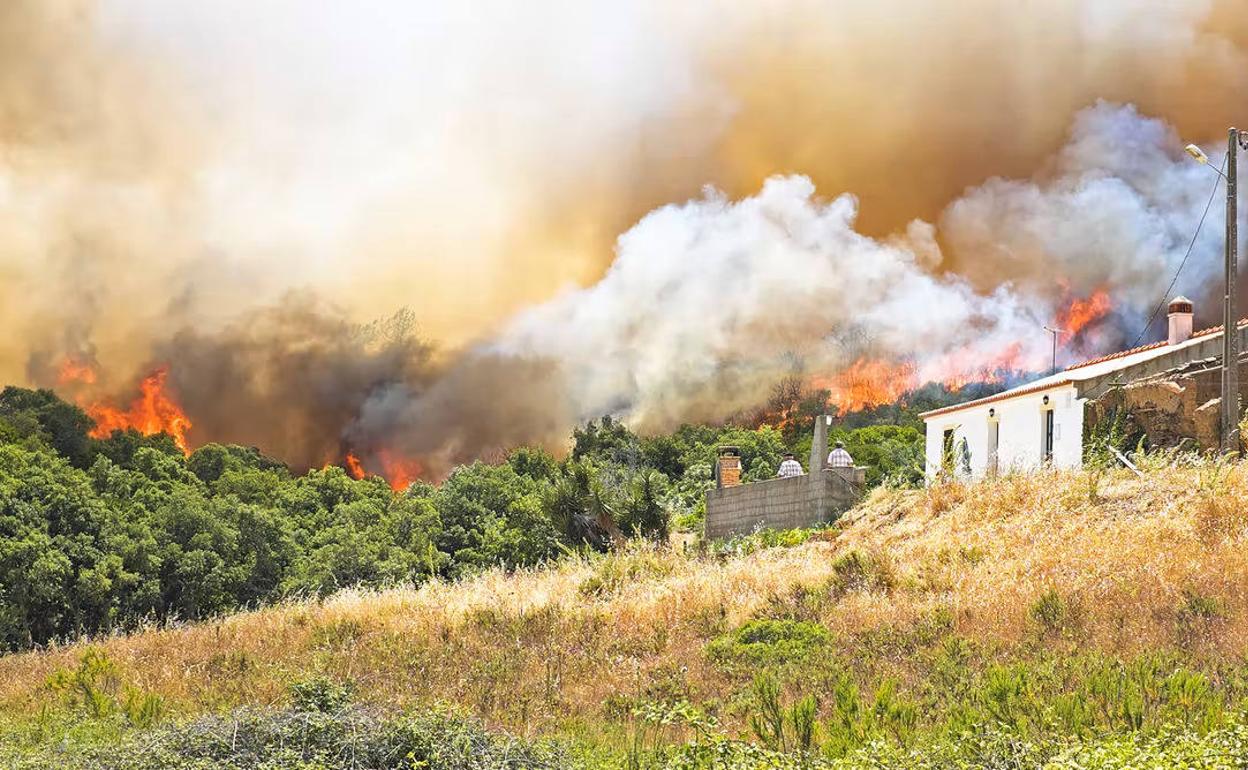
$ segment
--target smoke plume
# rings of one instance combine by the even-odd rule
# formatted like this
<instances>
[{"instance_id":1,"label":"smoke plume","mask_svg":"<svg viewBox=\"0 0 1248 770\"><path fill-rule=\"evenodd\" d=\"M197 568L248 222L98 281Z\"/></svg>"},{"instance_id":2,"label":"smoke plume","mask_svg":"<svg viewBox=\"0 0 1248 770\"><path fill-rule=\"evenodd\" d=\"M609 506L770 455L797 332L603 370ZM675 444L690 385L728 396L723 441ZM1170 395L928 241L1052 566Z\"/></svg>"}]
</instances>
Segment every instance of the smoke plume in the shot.
<instances>
[{"instance_id":1,"label":"smoke plume","mask_svg":"<svg viewBox=\"0 0 1248 770\"><path fill-rule=\"evenodd\" d=\"M0 372L7 381L52 385L65 358L99 370L86 393L122 397L153 366L168 365L170 385L195 423L191 439L252 443L302 466L325 462L347 449L421 457L430 472L522 441L556 442L576 420L613 411L650 430L688 419L717 419L760 401L779 376L832 376L862 359L903 363L916 379L967 375L1003 366L1046 368L1050 340L1039 327L1104 294L1113 309L1062 346L1067 359L1132 343L1179 263L1215 178L1180 155L1183 142L1203 139L1210 156L1248 94L1248 25L1237 0L1015 4L1000 0L849 2L553 3L377 4L351 9L328 0L196 3L161 0L13 0L0 7L0 309L11 333L0 345ZM1218 274L1219 211L1214 211L1177 288L1201 300Z\"/></svg>"},{"instance_id":2,"label":"smoke plume","mask_svg":"<svg viewBox=\"0 0 1248 770\"><path fill-rule=\"evenodd\" d=\"M1129 107L1101 103L1077 115L1068 142L1033 180L990 180L948 205L938 228L917 220L901 236L878 241L855 230L856 200L849 194L821 200L808 177L773 177L757 194L735 202L712 188L697 200L657 209L619 238L613 264L603 279L587 289L571 291L520 314L504 331L465 354L453 371L458 376L487 360L548 360L568 396L561 409L580 419L608 413L622 414L643 429L669 428L684 419L717 419L761 402L780 376L838 372L865 358L907 362L919 382L968 379L999 366L1034 371L1048 368L1051 342L1043 326L1054 323L1069 302L1112 287L1115 309L1073 346L1064 345L1063 358L1115 350L1141 329L1182 259L1217 177L1186 160L1174 129ZM428 434L426 414L447 415L417 396L364 407L393 443ZM1220 262L1217 227L1198 239L1191 269L1183 273L1178 289L1198 296ZM945 264L974 266L967 270L943 269Z\"/></svg>"}]
</instances>

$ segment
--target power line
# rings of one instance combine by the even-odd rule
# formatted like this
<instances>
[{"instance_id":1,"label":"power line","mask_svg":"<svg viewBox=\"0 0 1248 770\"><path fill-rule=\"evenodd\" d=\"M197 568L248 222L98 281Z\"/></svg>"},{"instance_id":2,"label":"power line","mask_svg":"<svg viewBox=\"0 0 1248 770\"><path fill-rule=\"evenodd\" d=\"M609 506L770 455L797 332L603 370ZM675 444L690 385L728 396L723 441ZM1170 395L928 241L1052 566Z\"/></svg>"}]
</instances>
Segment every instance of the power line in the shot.
<instances>
[{"instance_id":1,"label":"power line","mask_svg":"<svg viewBox=\"0 0 1248 770\"><path fill-rule=\"evenodd\" d=\"M1222 166L1218 169L1219 175L1216 180L1195 232L1184 256L1179 265L1169 286L1133 344L1129 347L1134 348L1138 346L1163 306L1167 303L1182 271L1192 252L1204 222L1209 212L1210 208L1224 177L1223 170L1226 165L1227 158L1224 158Z\"/></svg>"}]
</instances>

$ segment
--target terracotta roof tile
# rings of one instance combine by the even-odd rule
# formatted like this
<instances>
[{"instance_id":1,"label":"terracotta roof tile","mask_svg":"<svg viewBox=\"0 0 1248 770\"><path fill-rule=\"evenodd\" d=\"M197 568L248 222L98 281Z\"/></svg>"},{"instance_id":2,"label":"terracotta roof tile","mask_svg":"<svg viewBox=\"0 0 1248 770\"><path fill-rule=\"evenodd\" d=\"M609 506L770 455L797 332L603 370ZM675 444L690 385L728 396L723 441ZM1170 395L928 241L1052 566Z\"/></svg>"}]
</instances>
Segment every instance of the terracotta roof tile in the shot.
<instances>
[{"instance_id":1,"label":"terracotta roof tile","mask_svg":"<svg viewBox=\"0 0 1248 770\"><path fill-rule=\"evenodd\" d=\"M925 419L946 413L960 410L973 405L977 407L994 402L1073 384L1073 380L1062 380L1054 382L1046 382L1030 387L1025 386L1019 389L1004 391L1000 393L974 400L951 405L921 413L918 417Z\"/></svg>"},{"instance_id":2,"label":"terracotta roof tile","mask_svg":"<svg viewBox=\"0 0 1248 770\"><path fill-rule=\"evenodd\" d=\"M1109 354L1096 358L1088 360L1065 367L1065 371L1069 371L1132 355L1149 350L1164 346L1168 343L1164 340ZM1193 338L1199 335L1193 334Z\"/></svg>"},{"instance_id":3,"label":"terracotta roof tile","mask_svg":"<svg viewBox=\"0 0 1248 770\"><path fill-rule=\"evenodd\" d=\"M1073 380L1065 379L1056 381L1041 382L1034 386L1025 386L978 399L942 407L922 413L918 417L925 419L972 406L981 406L985 404L1029 394L1040 391L1072 384ZM1071 371L1167 346L1167 341L1163 340L1067 366L1064 371ZM1222 332L1223 324L1194 332L1190 339L1194 339ZM1245 326L1248 322L1248 317L1237 322L1237 329Z\"/></svg>"},{"instance_id":4,"label":"terracotta roof tile","mask_svg":"<svg viewBox=\"0 0 1248 770\"><path fill-rule=\"evenodd\" d=\"M1103 356L1067 366L1064 371L1069 371L1132 355L1149 350L1166 346L1168 341L1162 340L1156 342ZM1197 331L1191 335L1191 339L1202 337L1221 332L1223 328L1222 324ZM1237 328L1244 326L1248 319L1241 319L1237 324Z\"/></svg>"}]
</instances>

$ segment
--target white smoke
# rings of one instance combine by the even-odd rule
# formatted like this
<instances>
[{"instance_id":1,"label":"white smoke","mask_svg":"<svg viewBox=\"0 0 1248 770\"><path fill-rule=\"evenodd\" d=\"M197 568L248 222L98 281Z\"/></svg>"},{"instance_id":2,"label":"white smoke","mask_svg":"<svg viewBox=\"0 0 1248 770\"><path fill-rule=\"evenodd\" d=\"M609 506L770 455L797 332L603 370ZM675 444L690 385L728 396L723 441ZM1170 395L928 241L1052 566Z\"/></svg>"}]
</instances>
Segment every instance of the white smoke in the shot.
<instances>
[{"instance_id":1,"label":"white smoke","mask_svg":"<svg viewBox=\"0 0 1248 770\"><path fill-rule=\"evenodd\" d=\"M618 239L614 263L601 281L522 312L498 335L466 354L460 373L489 361L542 361L565 402L549 410L577 420L612 412L643 428L668 427L682 420L720 418L761 402L778 378L790 374L832 374L863 357L910 364L920 377L949 377L1004 363L1036 372L1048 368L1051 340L1045 329L1069 302L1109 288L1116 310L1085 342L1093 349L1062 350L1062 356L1108 352L1133 334L1165 291L1193 233L1217 177L1182 154L1180 137L1164 122L1140 116L1134 107L1100 103L1077 115L1068 142L1033 180L989 180L950 205L937 226L917 221L896 237L877 241L854 230L858 203L849 193L823 200L805 176L773 176L757 194L734 202L712 188L695 200L654 210ZM424 395L371 404L363 410L369 423L406 435L439 436L453 413L449 392L436 386ZM1202 287L1220 264L1220 226L1209 222L1178 285L1185 292ZM465 377L451 377L459 393L467 391ZM430 414L437 414L438 430L427 430Z\"/></svg>"},{"instance_id":2,"label":"white smoke","mask_svg":"<svg viewBox=\"0 0 1248 770\"><path fill-rule=\"evenodd\" d=\"M581 415L623 410L641 424L668 424L691 414L719 411L719 416L758 402L780 375L796 370L817 373L835 372L864 355L924 361L966 349L968 360L990 360L1037 325L1037 315L1007 288L985 297L956 276L936 277L925 271L913 251L867 238L853 230L858 205L851 194L821 201L807 177L770 178L757 195L733 203L711 189L699 200L655 210L619 239L616 260L602 282L525 312L488 348L493 352L557 360Z\"/></svg>"},{"instance_id":3,"label":"white smoke","mask_svg":"<svg viewBox=\"0 0 1248 770\"><path fill-rule=\"evenodd\" d=\"M1136 327L1152 311L1186 253L1218 178L1213 171L1192 161L1181 149L1186 142L1165 121L1141 116L1134 107L1100 103L1076 115L1069 142L1033 180L992 179L951 204L940 219L940 232L953 257L949 267L981 289L994 287L1006 274L1020 291L1058 301L1068 288L1082 295L1099 288L1109 290ZM1216 201L1175 289L1199 297L1213 279L1220 280L1223 210ZM1225 153L1209 148L1213 165L1220 163Z\"/></svg>"}]
</instances>

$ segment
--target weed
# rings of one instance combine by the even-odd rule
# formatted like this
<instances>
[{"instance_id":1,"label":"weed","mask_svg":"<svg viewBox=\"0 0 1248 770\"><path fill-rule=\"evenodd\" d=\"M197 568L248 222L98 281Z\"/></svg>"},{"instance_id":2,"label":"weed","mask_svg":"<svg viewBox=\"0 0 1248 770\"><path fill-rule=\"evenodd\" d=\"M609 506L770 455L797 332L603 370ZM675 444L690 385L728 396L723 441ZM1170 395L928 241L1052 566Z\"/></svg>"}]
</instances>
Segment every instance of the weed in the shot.
<instances>
[{"instance_id":1,"label":"weed","mask_svg":"<svg viewBox=\"0 0 1248 770\"><path fill-rule=\"evenodd\" d=\"M707 645L707 655L717 661L743 660L758 664L787 663L799 661L827 644L830 636L824 627L816 623L801 621L761 619L750 621L730 634L717 638Z\"/></svg>"},{"instance_id":2,"label":"weed","mask_svg":"<svg viewBox=\"0 0 1248 770\"><path fill-rule=\"evenodd\" d=\"M788 707L783 706L780 700L780 687L773 675L761 674L755 677L752 689L752 702L753 712L749 717L749 724L755 736L768 748L774 751L808 753L815 747L817 702L813 696L807 695Z\"/></svg>"},{"instance_id":3,"label":"weed","mask_svg":"<svg viewBox=\"0 0 1248 770\"><path fill-rule=\"evenodd\" d=\"M289 691L292 707L301 712L311 712L332 713L337 712L349 705L355 686L349 682L340 682L323 675L318 675L306 679L294 682L289 687Z\"/></svg>"},{"instance_id":4,"label":"weed","mask_svg":"<svg viewBox=\"0 0 1248 770\"><path fill-rule=\"evenodd\" d=\"M893 588L897 581L893 564L880 552L866 554L857 550L850 550L833 561L832 568L834 575L833 588L834 592L843 592L857 590L888 590Z\"/></svg>"},{"instance_id":5,"label":"weed","mask_svg":"<svg viewBox=\"0 0 1248 770\"><path fill-rule=\"evenodd\" d=\"M590 597L602 597L612 595L629 585L670 575L673 570L673 561L669 554L663 554L654 546L645 545L631 547L619 552L610 554L598 560L594 573L583 581L579 587L580 595Z\"/></svg>"},{"instance_id":6,"label":"weed","mask_svg":"<svg viewBox=\"0 0 1248 770\"><path fill-rule=\"evenodd\" d=\"M1207 637L1224 617L1224 603L1216 598L1204 595L1192 589L1185 589L1182 594L1183 598L1175 612L1176 631L1180 645L1188 647Z\"/></svg>"},{"instance_id":7,"label":"weed","mask_svg":"<svg viewBox=\"0 0 1248 770\"><path fill-rule=\"evenodd\" d=\"M1194 503L1193 519L1194 527L1200 540L1206 544L1213 544L1229 538L1240 537L1248 526L1248 507L1231 495L1207 493L1199 496Z\"/></svg>"},{"instance_id":8,"label":"weed","mask_svg":"<svg viewBox=\"0 0 1248 770\"><path fill-rule=\"evenodd\" d=\"M141 729L149 728L161 720L166 712L165 700L158 694L144 692L136 688L126 687L122 704L122 710L128 722L135 727Z\"/></svg>"},{"instance_id":9,"label":"weed","mask_svg":"<svg viewBox=\"0 0 1248 770\"><path fill-rule=\"evenodd\" d=\"M51 690L61 693L71 708L79 709L95 717L102 717L112 713L116 706L115 697L119 682L116 666L102 649L89 646L80 656L77 669L59 669L47 678L47 685Z\"/></svg>"},{"instance_id":10,"label":"weed","mask_svg":"<svg viewBox=\"0 0 1248 770\"><path fill-rule=\"evenodd\" d=\"M1067 603L1056 590L1050 589L1041 595L1029 608L1029 616L1039 627L1042 632L1048 634L1060 632L1066 624L1069 612Z\"/></svg>"},{"instance_id":11,"label":"weed","mask_svg":"<svg viewBox=\"0 0 1248 770\"><path fill-rule=\"evenodd\" d=\"M47 687L54 692L59 693L70 710L100 720L120 713L130 725L145 729L155 724L165 715L166 705L163 697L154 693L148 693L129 685L122 687L118 668L102 649L89 646L80 657L75 669L59 669L47 678Z\"/></svg>"},{"instance_id":12,"label":"weed","mask_svg":"<svg viewBox=\"0 0 1248 770\"><path fill-rule=\"evenodd\" d=\"M837 524L832 524L827 527L786 529L761 529L752 533L714 541L708 544L708 553L720 559L744 556L762 550L772 548L788 548L800 545L814 538L822 539L830 532L835 531Z\"/></svg>"},{"instance_id":13,"label":"weed","mask_svg":"<svg viewBox=\"0 0 1248 770\"><path fill-rule=\"evenodd\" d=\"M950 511L965 500L967 491L967 485L961 481L950 479L945 479L932 484L926 489L926 496L927 508L930 515L937 516Z\"/></svg>"},{"instance_id":14,"label":"weed","mask_svg":"<svg viewBox=\"0 0 1248 770\"><path fill-rule=\"evenodd\" d=\"M348 617L334 620L314 627L311 638L312 646L319 649L332 650L341 650L351 647L363 637L365 632L363 625L358 619Z\"/></svg>"}]
</instances>

